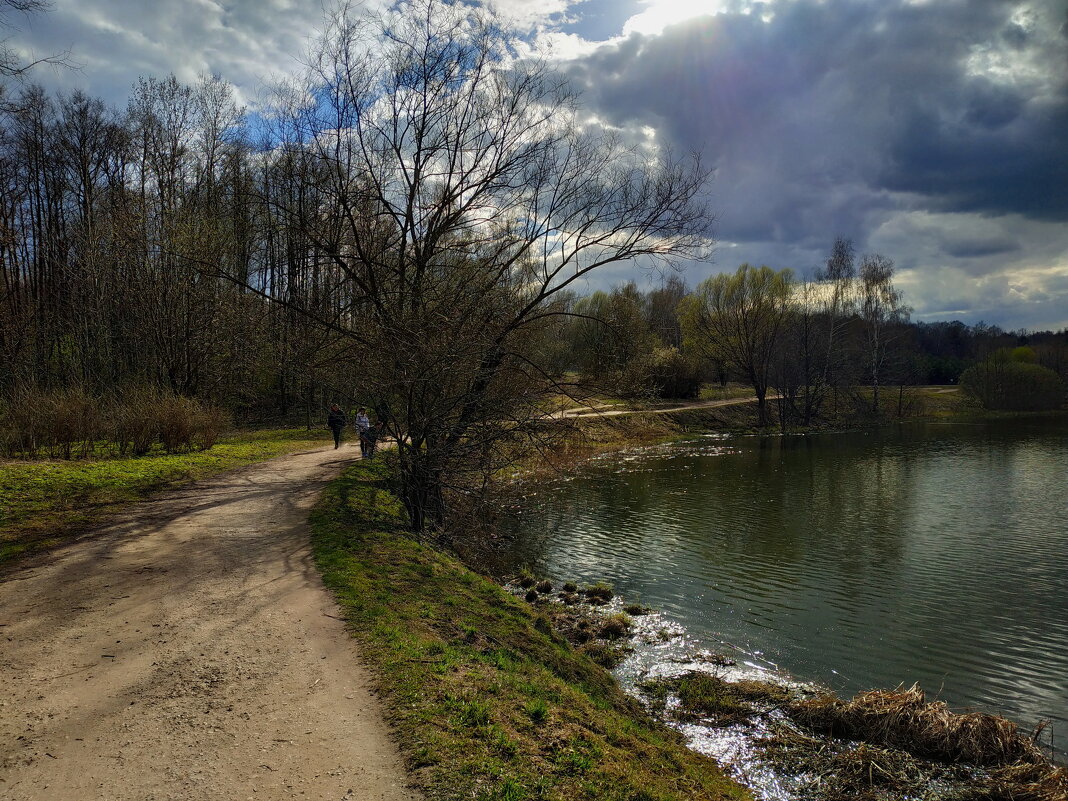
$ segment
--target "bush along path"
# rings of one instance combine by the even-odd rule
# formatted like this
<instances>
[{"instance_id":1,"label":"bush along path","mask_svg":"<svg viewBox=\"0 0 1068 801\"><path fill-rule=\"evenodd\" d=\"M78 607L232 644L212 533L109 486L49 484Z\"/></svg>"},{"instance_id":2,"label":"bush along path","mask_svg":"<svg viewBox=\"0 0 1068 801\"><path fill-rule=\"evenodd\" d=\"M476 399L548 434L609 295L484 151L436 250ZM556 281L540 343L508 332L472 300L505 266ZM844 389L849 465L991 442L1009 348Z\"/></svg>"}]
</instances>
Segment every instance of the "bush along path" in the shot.
<instances>
[{"instance_id":1,"label":"bush along path","mask_svg":"<svg viewBox=\"0 0 1068 801\"><path fill-rule=\"evenodd\" d=\"M14 801L34 799L156 799L335 799L400 801L414 797L365 669L313 564L308 544L307 514L324 487L357 454L354 446L337 451L320 447L170 491L128 510L93 537L27 560L0 579L0 797Z\"/></svg>"},{"instance_id":2,"label":"bush along path","mask_svg":"<svg viewBox=\"0 0 1068 801\"><path fill-rule=\"evenodd\" d=\"M355 465L327 490L312 516L314 551L327 585L335 592L361 652L373 670L415 782L430 800L477 799L484 801L572 801L670 801L750 798L748 792L724 776L714 761L685 748L681 735L649 718L637 701L627 697L605 669L556 631L549 618L492 581L475 574L449 555L411 538L403 524L400 503L391 492L388 459Z\"/></svg>"}]
</instances>

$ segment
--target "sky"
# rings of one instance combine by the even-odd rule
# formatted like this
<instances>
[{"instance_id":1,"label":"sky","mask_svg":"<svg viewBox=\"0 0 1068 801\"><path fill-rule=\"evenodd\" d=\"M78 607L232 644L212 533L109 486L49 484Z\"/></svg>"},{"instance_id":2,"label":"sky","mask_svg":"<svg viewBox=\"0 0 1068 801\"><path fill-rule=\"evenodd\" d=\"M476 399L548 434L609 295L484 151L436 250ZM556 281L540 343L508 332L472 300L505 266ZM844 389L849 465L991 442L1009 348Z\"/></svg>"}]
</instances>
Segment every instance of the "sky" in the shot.
<instances>
[{"instance_id":1,"label":"sky","mask_svg":"<svg viewBox=\"0 0 1068 801\"><path fill-rule=\"evenodd\" d=\"M914 320L996 324L1006 329L1068 329L1068 0L494 0L499 9L581 89L584 107L601 121L679 153L699 152L714 172L707 199L717 218L713 260L687 265L684 275L690 285L745 262L808 274L824 264L835 236L850 237L859 253L879 253L892 259ZM254 110L272 79L300 70L300 58L323 18L325 0L52 0L50 11L32 16L6 15L7 44L26 60L68 51L75 69L37 66L30 79L56 91L84 90L122 108L138 76L173 74L192 84L202 74L216 74L233 83L242 102ZM591 290L634 279L644 288L659 283L659 275L627 266L601 272Z\"/></svg>"}]
</instances>

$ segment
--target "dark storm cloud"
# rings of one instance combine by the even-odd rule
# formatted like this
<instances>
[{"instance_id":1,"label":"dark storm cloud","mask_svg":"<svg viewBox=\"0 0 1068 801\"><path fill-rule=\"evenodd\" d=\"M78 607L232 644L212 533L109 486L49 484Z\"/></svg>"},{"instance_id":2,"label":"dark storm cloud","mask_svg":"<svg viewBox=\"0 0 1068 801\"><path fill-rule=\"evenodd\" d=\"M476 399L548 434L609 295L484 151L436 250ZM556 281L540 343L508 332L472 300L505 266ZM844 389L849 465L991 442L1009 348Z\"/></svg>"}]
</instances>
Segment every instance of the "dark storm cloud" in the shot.
<instances>
[{"instance_id":1,"label":"dark storm cloud","mask_svg":"<svg viewBox=\"0 0 1068 801\"><path fill-rule=\"evenodd\" d=\"M766 22L756 14L721 14L669 28L660 36L632 36L569 65L570 74L585 84L593 108L617 125L639 122L657 127L662 143L683 151L700 149L719 170L715 191L724 204L722 236L729 239L790 241L801 245L842 232L861 237L880 213L900 205L902 192L915 197L924 208L946 212L1017 213L1036 219L1068 220L1068 73L1064 38L1047 27L1053 16L1049 4L1028 15L1027 4L1000 0L917 4L798 0L774 5L774 17Z\"/></svg>"},{"instance_id":2,"label":"dark storm cloud","mask_svg":"<svg viewBox=\"0 0 1068 801\"><path fill-rule=\"evenodd\" d=\"M940 237L941 248L944 253L952 257L966 259L1012 253L1020 250L1020 243L1012 238L1002 236L977 238L956 236L952 234L945 234Z\"/></svg>"}]
</instances>

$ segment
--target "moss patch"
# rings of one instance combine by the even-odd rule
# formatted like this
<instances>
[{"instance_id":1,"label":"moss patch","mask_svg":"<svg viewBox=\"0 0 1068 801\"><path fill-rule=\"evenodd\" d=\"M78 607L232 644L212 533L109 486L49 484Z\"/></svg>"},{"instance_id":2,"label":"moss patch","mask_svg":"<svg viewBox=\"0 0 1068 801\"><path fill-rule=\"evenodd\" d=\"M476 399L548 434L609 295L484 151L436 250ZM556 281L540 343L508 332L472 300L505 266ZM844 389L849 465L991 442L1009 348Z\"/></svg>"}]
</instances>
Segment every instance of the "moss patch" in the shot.
<instances>
[{"instance_id":1,"label":"moss patch","mask_svg":"<svg viewBox=\"0 0 1068 801\"><path fill-rule=\"evenodd\" d=\"M0 564L20 556L56 546L86 531L116 512L156 491L321 444L320 432L295 429L237 433L225 438L208 450L181 454L155 454L138 457L119 457L66 461L45 460L0 462Z\"/></svg>"},{"instance_id":2,"label":"moss patch","mask_svg":"<svg viewBox=\"0 0 1068 801\"><path fill-rule=\"evenodd\" d=\"M649 720L606 671L572 647L548 622L546 616L443 553L411 538L403 528L400 504L390 491L388 467L382 463L353 466L327 490L312 517L315 554L327 585L334 591L365 659L372 665L414 779L430 799L603 799L607 801L652 801L749 798L747 792L723 776L714 761L686 749L677 734Z\"/></svg>"}]
</instances>

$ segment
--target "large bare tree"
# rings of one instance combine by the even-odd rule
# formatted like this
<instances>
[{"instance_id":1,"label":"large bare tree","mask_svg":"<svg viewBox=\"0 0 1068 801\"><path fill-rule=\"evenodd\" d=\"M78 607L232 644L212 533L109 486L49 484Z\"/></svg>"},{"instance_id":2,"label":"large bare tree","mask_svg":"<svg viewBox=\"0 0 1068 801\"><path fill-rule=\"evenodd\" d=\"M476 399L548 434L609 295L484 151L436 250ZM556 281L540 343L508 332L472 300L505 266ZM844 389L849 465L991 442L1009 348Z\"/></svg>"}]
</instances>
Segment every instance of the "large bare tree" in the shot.
<instances>
[{"instance_id":1,"label":"large bare tree","mask_svg":"<svg viewBox=\"0 0 1068 801\"><path fill-rule=\"evenodd\" d=\"M403 498L415 530L443 523L449 487L469 487L474 474L492 468L503 443L514 447L530 435L551 384L535 346L563 306L552 301L598 268L624 261L645 262L695 256L707 249L710 217L699 197L708 174L695 159L677 159L630 144L583 117L570 85L543 60L521 53L521 43L484 8L438 0L412 0L395 13L371 19L346 7L330 19L303 83L287 92L269 155L301 178L300 203L274 204L270 212L289 230L287 236L309 243L300 272L313 275L326 297L286 299L346 343L335 352L360 364L358 395L372 401L398 442Z\"/></svg>"}]
</instances>

